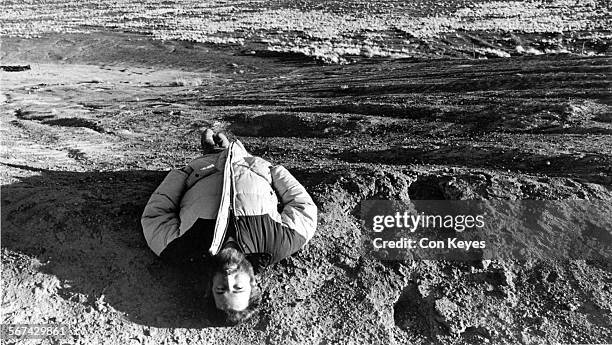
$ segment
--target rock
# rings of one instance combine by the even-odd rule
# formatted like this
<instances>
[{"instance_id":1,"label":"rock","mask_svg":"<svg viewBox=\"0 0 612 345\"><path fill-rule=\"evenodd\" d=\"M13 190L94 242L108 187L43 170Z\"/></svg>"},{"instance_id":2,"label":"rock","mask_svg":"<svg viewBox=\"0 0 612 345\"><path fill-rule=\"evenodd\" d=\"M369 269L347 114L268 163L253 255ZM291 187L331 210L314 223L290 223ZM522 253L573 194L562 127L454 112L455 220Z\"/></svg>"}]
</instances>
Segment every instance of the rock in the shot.
<instances>
[{"instance_id":1,"label":"rock","mask_svg":"<svg viewBox=\"0 0 612 345\"><path fill-rule=\"evenodd\" d=\"M434 318L448 328L449 332L453 334L460 334L464 332L467 328L465 321L461 319L459 314L460 310L459 306L446 297L436 300L434 304L435 306L435 310L438 315Z\"/></svg>"}]
</instances>

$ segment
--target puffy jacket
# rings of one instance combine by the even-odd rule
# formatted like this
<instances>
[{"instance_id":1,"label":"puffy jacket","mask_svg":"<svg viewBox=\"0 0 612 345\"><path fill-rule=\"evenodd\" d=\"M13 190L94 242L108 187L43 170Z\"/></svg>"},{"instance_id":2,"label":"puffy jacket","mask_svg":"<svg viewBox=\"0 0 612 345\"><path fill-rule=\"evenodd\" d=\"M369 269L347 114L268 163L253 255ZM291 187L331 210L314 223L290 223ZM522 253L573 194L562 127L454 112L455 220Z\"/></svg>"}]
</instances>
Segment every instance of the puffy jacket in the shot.
<instances>
[{"instance_id":1,"label":"puffy jacket","mask_svg":"<svg viewBox=\"0 0 612 345\"><path fill-rule=\"evenodd\" d=\"M172 243L188 232L198 236L184 239L187 244L195 238L205 244L210 255L215 255L224 243L228 228L234 229L232 233L245 254L256 253L268 253L271 257L271 262L276 262L296 251L313 237L317 223L317 208L306 190L284 167L272 164L260 158L250 155L239 141L235 141L226 149L219 153L206 155L196 159L189 164L194 170L189 174L179 169L171 170L150 198L144 210L141 221L145 238L150 248L159 256Z\"/></svg>"}]
</instances>

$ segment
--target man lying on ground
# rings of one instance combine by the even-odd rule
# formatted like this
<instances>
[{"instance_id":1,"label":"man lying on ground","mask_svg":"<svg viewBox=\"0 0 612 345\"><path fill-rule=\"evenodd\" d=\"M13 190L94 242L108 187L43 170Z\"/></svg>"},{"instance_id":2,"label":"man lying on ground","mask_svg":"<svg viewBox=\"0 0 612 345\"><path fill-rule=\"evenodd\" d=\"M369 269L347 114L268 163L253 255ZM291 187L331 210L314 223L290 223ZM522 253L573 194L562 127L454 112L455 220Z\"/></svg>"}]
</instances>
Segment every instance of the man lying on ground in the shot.
<instances>
[{"instance_id":1,"label":"man lying on ground","mask_svg":"<svg viewBox=\"0 0 612 345\"><path fill-rule=\"evenodd\" d=\"M285 168L249 154L239 140L231 142L222 134L216 134L207 128L202 134L201 144L204 155L190 162L186 167L170 171L148 201L141 219L145 238L150 248L163 259L178 265L201 265L209 268L210 290L214 304L226 323L235 324L252 316L260 295L254 275L253 265L267 265L275 263L296 252L313 237L317 223L317 208L306 190Z\"/></svg>"}]
</instances>

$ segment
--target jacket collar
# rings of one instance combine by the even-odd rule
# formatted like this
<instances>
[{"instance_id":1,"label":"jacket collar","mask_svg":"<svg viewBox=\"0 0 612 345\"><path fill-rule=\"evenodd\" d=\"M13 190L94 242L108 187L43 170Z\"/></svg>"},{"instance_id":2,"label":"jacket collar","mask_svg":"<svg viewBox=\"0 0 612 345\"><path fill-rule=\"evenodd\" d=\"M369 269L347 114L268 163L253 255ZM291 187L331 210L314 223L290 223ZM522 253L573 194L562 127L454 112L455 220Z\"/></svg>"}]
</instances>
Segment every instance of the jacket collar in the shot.
<instances>
[{"instance_id":1,"label":"jacket collar","mask_svg":"<svg viewBox=\"0 0 612 345\"><path fill-rule=\"evenodd\" d=\"M236 140L230 144L228 148L220 152L216 162L215 166L219 171L223 171L225 163L227 159L230 150L232 154L232 160L235 161L242 158L251 156L246 150L242 143L238 140Z\"/></svg>"}]
</instances>

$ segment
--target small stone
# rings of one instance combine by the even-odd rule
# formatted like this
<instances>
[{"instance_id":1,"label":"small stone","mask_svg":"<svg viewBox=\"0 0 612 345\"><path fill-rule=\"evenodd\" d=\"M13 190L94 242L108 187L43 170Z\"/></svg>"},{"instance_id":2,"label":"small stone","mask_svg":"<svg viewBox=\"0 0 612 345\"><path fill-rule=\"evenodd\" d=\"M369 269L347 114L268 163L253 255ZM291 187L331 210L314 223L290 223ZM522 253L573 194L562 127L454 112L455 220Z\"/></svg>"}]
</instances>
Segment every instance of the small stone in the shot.
<instances>
[{"instance_id":1,"label":"small stone","mask_svg":"<svg viewBox=\"0 0 612 345\"><path fill-rule=\"evenodd\" d=\"M578 303L570 302L566 304L567 309L572 312L577 310L579 307Z\"/></svg>"}]
</instances>

